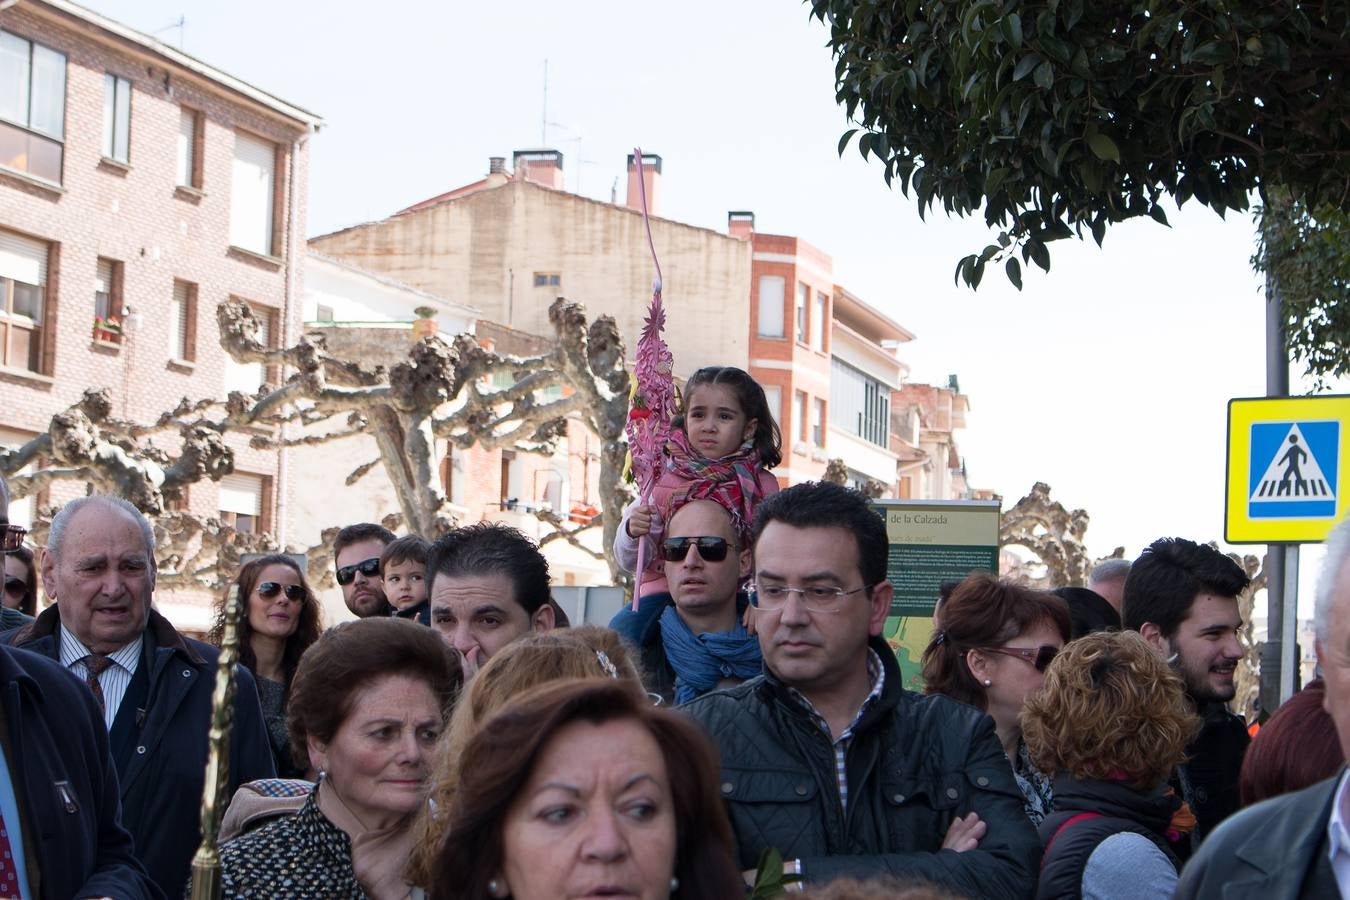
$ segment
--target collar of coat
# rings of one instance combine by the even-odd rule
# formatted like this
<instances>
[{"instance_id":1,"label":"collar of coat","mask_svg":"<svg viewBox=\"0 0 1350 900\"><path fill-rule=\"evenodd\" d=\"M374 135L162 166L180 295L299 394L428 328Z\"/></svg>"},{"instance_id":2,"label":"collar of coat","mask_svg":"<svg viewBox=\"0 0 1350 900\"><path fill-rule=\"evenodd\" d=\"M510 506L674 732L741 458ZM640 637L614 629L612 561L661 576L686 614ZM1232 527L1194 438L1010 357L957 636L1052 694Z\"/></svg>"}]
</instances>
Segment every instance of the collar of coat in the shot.
<instances>
[{"instance_id":1,"label":"collar of coat","mask_svg":"<svg viewBox=\"0 0 1350 900\"><path fill-rule=\"evenodd\" d=\"M902 676L894 652L881 636L871 636L866 647L876 652L881 661L885 680L881 695L869 707L851 729L854 734L864 731L890 716L905 694L902 683ZM759 689L766 697L777 701L797 715L808 718L813 714L791 695L790 689L770 670L766 660L762 682Z\"/></svg>"},{"instance_id":2,"label":"collar of coat","mask_svg":"<svg viewBox=\"0 0 1350 900\"><path fill-rule=\"evenodd\" d=\"M169 650L182 656L195 666L205 666L206 662L165 617L152 607L149 611L146 630L157 648ZM52 605L42 612L36 619L19 630L13 640L13 645L21 647L45 638L57 639L57 631L60 624L60 603Z\"/></svg>"}]
</instances>

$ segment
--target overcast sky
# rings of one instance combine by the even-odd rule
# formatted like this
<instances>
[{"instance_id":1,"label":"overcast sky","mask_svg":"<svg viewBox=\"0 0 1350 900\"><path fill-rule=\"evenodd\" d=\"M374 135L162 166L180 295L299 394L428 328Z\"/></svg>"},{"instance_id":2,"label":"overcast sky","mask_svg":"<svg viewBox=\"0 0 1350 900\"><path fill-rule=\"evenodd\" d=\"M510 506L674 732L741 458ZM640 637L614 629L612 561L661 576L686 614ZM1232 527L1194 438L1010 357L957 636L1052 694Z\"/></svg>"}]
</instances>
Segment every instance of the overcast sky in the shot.
<instances>
[{"instance_id":1,"label":"overcast sky","mask_svg":"<svg viewBox=\"0 0 1350 900\"><path fill-rule=\"evenodd\" d=\"M937 212L922 223L911 199L886 189L879 166L835 149L847 124L835 102L827 31L793 0L669 3L516 0L509 4L388 0L380 3L168 0L87 0L88 6L167 42L324 117L326 125L310 145L309 235L372 219L483 176L489 157L544 144L564 151L567 188L607 201L634 144L664 157L662 216L721 230L728 210L753 210L761 231L799 236L833 256L835 279L918 335L902 352L916 380L942 383L954 372L972 407L961 445L972 485L996 489L1010 506L1038 480L1048 482L1061 503L1090 511L1088 545L1096 556L1123 545L1128 557L1162 534L1221 540L1227 399L1264 394L1263 297L1252 269L1253 221L1240 213L1223 220L1195 204L1170 213L1171 230L1146 220L1112 228L1102 250L1090 241L1052 244L1052 273L1031 269L1020 294L992 270L977 294L952 284L956 262L991 239L980 221L949 220Z\"/></svg>"}]
</instances>

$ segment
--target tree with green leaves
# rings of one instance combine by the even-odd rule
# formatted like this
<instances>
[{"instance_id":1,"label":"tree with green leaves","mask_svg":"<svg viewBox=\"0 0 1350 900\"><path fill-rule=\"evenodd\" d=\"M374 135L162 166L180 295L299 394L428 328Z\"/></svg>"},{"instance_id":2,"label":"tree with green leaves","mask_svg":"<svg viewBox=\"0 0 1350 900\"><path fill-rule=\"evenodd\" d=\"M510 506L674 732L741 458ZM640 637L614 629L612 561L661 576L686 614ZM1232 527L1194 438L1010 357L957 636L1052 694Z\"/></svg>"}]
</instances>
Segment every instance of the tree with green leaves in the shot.
<instances>
[{"instance_id":1,"label":"tree with green leaves","mask_svg":"<svg viewBox=\"0 0 1350 900\"><path fill-rule=\"evenodd\" d=\"M1275 193L1261 208L1260 243L1251 263L1279 287L1288 345L1292 356L1322 387L1328 380L1350 375L1350 214L1327 203L1313 214L1303 203Z\"/></svg>"},{"instance_id":2,"label":"tree with green leaves","mask_svg":"<svg viewBox=\"0 0 1350 900\"><path fill-rule=\"evenodd\" d=\"M887 181L914 195L922 216L936 204L958 217L982 212L998 241L960 260L956 277L974 288L989 264L1002 264L1011 283L1021 288L1023 261L1050 270L1050 241L1089 233L1100 245L1109 225L1144 215L1167 224L1159 200L1169 194L1179 206L1192 199L1219 212L1248 209L1253 197L1279 187L1304 209L1346 211L1350 203L1350 5L1292 0L1128 0L1094 3L1087 0L808 0L813 14L828 26L836 65L837 98L855 125L840 140L841 153L854 137L864 158L877 157ZM1292 325L1291 343L1322 338ZM1311 346L1302 355L1314 365L1321 358Z\"/></svg>"}]
</instances>

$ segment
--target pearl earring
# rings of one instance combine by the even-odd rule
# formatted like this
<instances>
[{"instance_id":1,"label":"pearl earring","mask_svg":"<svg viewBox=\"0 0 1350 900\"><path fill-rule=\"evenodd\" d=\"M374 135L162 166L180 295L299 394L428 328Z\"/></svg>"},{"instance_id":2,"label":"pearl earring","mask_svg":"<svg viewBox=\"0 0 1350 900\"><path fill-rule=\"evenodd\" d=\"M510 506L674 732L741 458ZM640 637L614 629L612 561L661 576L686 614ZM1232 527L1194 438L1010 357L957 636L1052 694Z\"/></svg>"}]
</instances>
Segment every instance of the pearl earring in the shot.
<instances>
[{"instance_id":1,"label":"pearl earring","mask_svg":"<svg viewBox=\"0 0 1350 900\"><path fill-rule=\"evenodd\" d=\"M988 687L992 685L992 683L991 679L986 678L983 682L984 686Z\"/></svg>"},{"instance_id":2,"label":"pearl earring","mask_svg":"<svg viewBox=\"0 0 1350 900\"><path fill-rule=\"evenodd\" d=\"M488 882L488 891L491 896L495 898L503 898L507 894L503 891L501 883L498 879L494 878Z\"/></svg>"},{"instance_id":3,"label":"pearl earring","mask_svg":"<svg viewBox=\"0 0 1350 900\"><path fill-rule=\"evenodd\" d=\"M678 890L680 885L678 877L671 876L673 877L670 880L670 891L672 894Z\"/></svg>"}]
</instances>

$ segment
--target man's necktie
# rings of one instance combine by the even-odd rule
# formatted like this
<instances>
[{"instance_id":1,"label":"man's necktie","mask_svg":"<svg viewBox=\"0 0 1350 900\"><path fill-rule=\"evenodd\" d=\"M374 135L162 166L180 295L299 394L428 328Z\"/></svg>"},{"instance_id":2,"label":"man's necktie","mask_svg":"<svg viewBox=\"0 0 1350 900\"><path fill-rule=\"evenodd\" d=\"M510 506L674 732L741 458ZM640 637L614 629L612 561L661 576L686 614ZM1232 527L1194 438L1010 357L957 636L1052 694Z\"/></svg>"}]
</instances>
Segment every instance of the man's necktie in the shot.
<instances>
[{"instance_id":1,"label":"man's necktie","mask_svg":"<svg viewBox=\"0 0 1350 900\"><path fill-rule=\"evenodd\" d=\"M19 888L17 867L12 856L12 847L8 834L8 824L0 815L0 896L7 897L19 897L21 893Z\"/></svg>"},{"instance_id":2,"label":"man's necktie","mask_svg":"<svg viewBox=\"0 0 1350 900\"><path fill-rule=\"evenodd\" d=\"M85 657L83 661L86 668L86 681L95 698L101 713L106 714L106 710L104 694L98 677L113 664L113 660L108 656L104 654L93 653Z\"/></svg>"}]
</instances>

